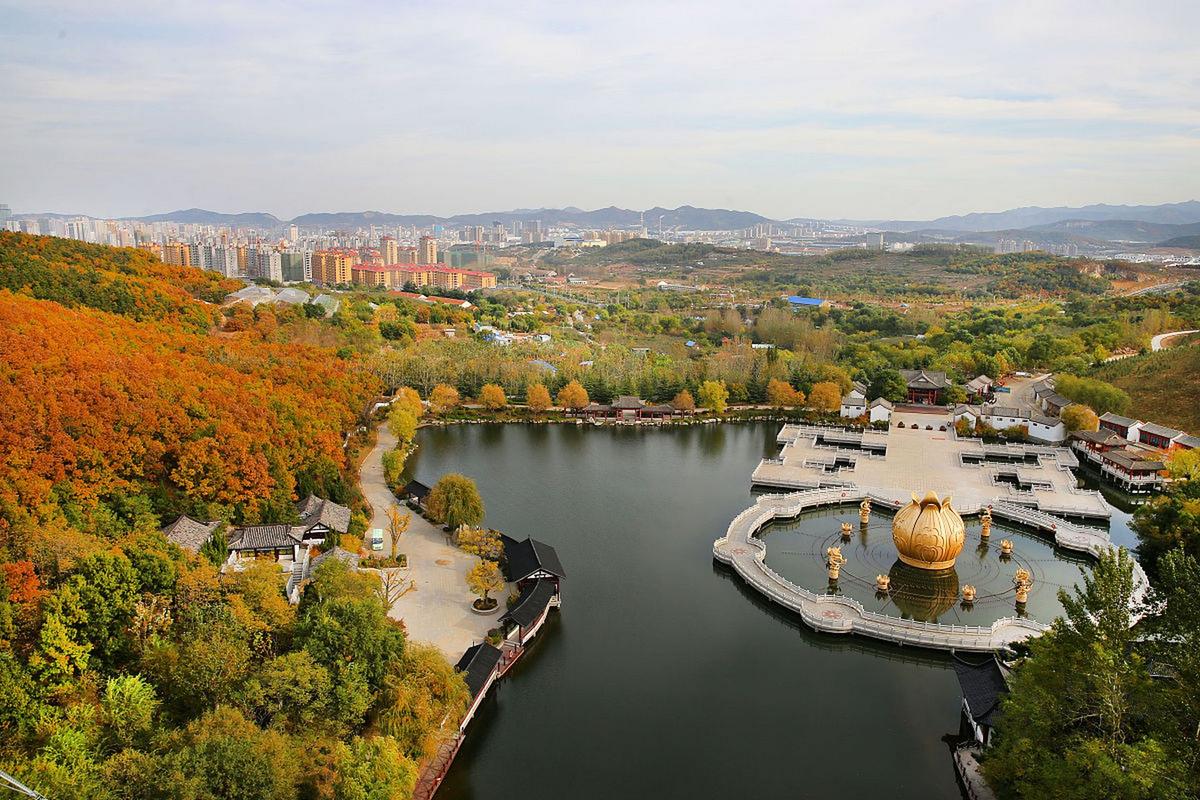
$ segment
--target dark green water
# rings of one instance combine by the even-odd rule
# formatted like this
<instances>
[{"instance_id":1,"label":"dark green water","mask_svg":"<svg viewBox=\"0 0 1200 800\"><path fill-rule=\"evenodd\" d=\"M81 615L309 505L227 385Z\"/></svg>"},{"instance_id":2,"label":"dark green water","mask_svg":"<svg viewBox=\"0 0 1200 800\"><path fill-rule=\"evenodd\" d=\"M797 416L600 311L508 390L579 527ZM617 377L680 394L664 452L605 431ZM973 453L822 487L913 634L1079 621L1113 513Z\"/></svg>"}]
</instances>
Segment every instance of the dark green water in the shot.
<instances>
[{"instance_id":1,"label":"dark green water","mask_svg":"<svg viewBox=\"0 0 1200 800\"><path fill-rule=\"evenodd\" d=\"M475 425L422 430L411 471L429 484L446 471L461 471L476 479L487 506L487 523L518 537L530 535L554 543L565 565L564 607L480 711L438 796L442 800L633 798L959 798L948 750L941 737L958 732L960 692L946 656L810 632L793 617L769 605L711 560L711 545L737 513L753 502L747 480L759 458L775 452L776 425L700 426L677 430Z\"/></svg>"},{"instance_id":2,"label":"dark green water","mask_svg":"<svg viewBox=\"0 0 1200 800\"><path fill-rule=\"evenodd\" d=\"M869 611L945 624L987 626L1001 618L1022 614L1046 623L1063 613L1056 596L1060 588L1072 589L1081 579L1080 569L1091 564L1086 556L1055 549L1050 538L998 521L993 525L990 541L982 542L978 517L966 519L966 544L953 569L931 573L899 563L891 531L892 514L876 509L867 528L860 525L858 504L812 511L797 520L775 523L762 534L767 547L766 564L792 582L817 592L830 591L825 565L826 548L838 545L846 560L835 592L859 601ZM1017 568L1029 570L1034 582L1025 607L1017 609L1012 578ZM977 600L967 607L959 602L960 587L968 583L977 589ZM893 584L889 593L878 592L874 581L879 574L889 575ZM1001 557L999 546L1003 538L1014 542L1014 552L1009 558ZM845 540L839 532L843 521L852 525L851 537Z\"/></svg>"}]
</instances>

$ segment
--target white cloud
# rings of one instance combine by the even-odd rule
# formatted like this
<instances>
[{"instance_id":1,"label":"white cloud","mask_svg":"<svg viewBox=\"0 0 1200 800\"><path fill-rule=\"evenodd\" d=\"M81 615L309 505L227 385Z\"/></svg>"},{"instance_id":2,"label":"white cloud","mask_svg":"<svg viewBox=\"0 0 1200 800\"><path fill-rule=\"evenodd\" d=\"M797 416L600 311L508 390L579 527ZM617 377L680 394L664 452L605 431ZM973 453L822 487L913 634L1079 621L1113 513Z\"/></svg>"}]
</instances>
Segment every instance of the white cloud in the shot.
<instances>
[{"instance_id":1,"label":"white cloud","mask_svg":"<svg viewBox=\"0 0 1200 800\"><path fill-rule=\"evenodd\" d=\"M540 205L733 205L777 216L923 216L1031 204L1168 201L1200 196L1200 59L1191 34L1200 18L1194 2L1118 8L1092 4L798 3L435 4L366 2L321 6L284 3L92 3L51 1L0 5L8 26L0 35L0 183L14 208L132 213L195 205L292 213L348 208L449 212Z\"/></svg>"}]
</instances>

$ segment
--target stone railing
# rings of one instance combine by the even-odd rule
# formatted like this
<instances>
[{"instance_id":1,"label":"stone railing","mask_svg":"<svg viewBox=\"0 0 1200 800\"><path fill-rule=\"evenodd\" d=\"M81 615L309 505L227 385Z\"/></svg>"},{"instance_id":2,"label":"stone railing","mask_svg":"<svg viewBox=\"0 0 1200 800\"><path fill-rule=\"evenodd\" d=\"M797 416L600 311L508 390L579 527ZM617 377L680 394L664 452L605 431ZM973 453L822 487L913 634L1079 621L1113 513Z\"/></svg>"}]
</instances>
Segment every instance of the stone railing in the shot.
<instances>
[{"instance_id":1,"label":"stone railing","mask_svg":"<svg viewBox=\"0 0 1200 800\"><path fill-rule=\"evenodd\" d=\"M882 493L850 486L835 488L821 488L780 495L766 495L733 519L725 535L713 543L713 558L732 567L749 584L776 603L796 612L814 630L835 633L856 633L899 644L945 649L988 651L1044 633L1048 626L1031 619L1004 617L987 626L965 626L910 620L870 611L855 599L817 593L792 583L765 564L766 543L756 535L773 521L793 519L812 508L856 504L865 499L894 510L903 503ZM1098 556L1112 546L1107 535L1018 504L997 499L990 505L993 515L1050 533L1058 546ZM1149 587L1144 571L1134 562L1134 604L1140 606ZM960 509L967 515L983 512L982 506Z\"/></svg>"}]
</instances>

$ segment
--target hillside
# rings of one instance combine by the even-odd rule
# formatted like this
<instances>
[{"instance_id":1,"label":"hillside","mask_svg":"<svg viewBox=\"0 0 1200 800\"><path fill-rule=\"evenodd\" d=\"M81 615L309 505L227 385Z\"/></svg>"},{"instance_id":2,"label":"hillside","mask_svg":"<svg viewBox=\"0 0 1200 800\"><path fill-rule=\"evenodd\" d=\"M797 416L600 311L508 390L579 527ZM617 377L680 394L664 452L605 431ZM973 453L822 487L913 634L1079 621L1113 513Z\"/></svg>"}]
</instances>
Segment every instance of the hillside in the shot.
<instances>
[{"instance_id":1,"label":"hillside","mask_svg":"<svg viewBox=\"0 0 1200 800\"><path fill-rule=\"evenodd\" d=\"M1200 234L1175 237L1159 242L1159 246L1164 247L1170 247L1196 249L1200 249Z\"/></svg>"},{"instance_id":2,"label":"hillside","mask_svg":"<svg viewBox=\"0 0 1200 800\"><path fill-rule=\"evenodd\" d=\"M193 554L168 541L158 529L182 513L221 523L295 523L295 500L312 493L354 506L353 471L342 445L377 386L352 353L302 343L307 340L343 342L339 321L314 322L290 309L237 309L222 332L208 330L211 308L180 287L211 289L201 278L171 270L141 254L60 240L53 252L37 237L5 235L0 242L5 287L0 290L0 699L0 767L47 797L91 799L411 797L419 769L465 710L469 693L463 680L435 648L408 642L402 623L389 618L376 575L351 571L335 558L319 569L298 607L283 595L285 575L270 557L219 573L226 531L218 526L212 547ZM24 267L34 279L12 292Z\"/></svg>"},{"instance_id":3,"label":"hillside","mask_svg":"<svg viewBox=\"0 0 1200 800\"><path fill-rule=\"evenodd\" d=\"M1131 220L1108 220L1100 221L1072 219L1026 229L1031 232L1047 233L1052 232L1103 240L1116 241L1153 242L1172 237L1200 233L1200 223L1176 224L1165 224Z\"/></svg>"},{"instance_id":4,"label":"hillside","mask_svg":"<svg viewBox=\"0 0 1200 800\"><path fill-rule=\"evenodd\" d=\"M1200 404L1196 403L1200 395L1200 344L1176 346L1157 352L1109 363L1098 370L1096 376L1118 386L1130 395L1133 403L1127 415L1195 433L1200 432Z\"/></svg>"},{"instance_id":5,"label":"hillside","mask_svg":"<svg viewBox=\"0 0 1200 800\"><path fill-rule=\"evenodd\" d=\"M292 343L264 341L257 331L213 336L215 309L190 296L182 287L223 295L225 280L208 272L169 267L143 252L94 246L68 240L7 234L0 237L0 348L4 355L4 380L0 385L0 524L13 531L30 520L9 515L14 508L36 509L39 520L68 519L87 530L133 498L143 496L161 523L182 512L241 520L270 519L291 503L298 478L343 468L342 440L374 387L329 350Z\"/></svg>"},{"instance_id":6,"label":"hillside","mask_svg":"<svg viewBox=\"0 0 1200 800\"><path fill-rule=\"evenodd\" d=\"M196 300L217 303L243 284L211 272L167 265L146 251L86 244L73 240L0 231L0 288L56 302L68 307L86 306L140 320L173 321L195 331L207 329L214 322L214 311Z\"/></svg>"},{"instance_id":7,"label":"hillside","mask_svg":"<svg viewBox=\"0 0 1200 800\"><path fill-rule=\"evenodd\" d=\"M1071 293L1100 294L1108 289L1112 280L1129 267L1116 263L1064 259L1042 253L994 255L976 247L956 245L926 245L901 253L846 249L822 255L789 255L701 244L667 244L652 240L636 239L602 248L587 249L576 254L553 252L543 260L543 265L597 279L619 274L626 280L635 279L634 272L657 279L673 278L699 282L738 283L771 291L829 296L946 296L987 297L1066 296Z\"/></svg>"}]
</instances>

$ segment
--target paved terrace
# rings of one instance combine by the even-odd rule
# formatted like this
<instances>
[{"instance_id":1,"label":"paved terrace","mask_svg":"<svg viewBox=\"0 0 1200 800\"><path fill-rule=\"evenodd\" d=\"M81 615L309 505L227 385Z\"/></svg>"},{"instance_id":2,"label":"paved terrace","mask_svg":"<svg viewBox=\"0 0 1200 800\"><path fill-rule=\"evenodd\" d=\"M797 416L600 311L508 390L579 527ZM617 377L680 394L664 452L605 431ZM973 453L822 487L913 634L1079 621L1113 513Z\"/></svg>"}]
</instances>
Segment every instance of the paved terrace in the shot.
<instances>
[{"instance_id":1,"label":"paved terrace","mask_svg":"<svg viewBox=\"0 0 1200 800\"><path fill-rule=\"evenodd\" d=\"M778 436L782 449L777 458L763 459L752 475L752 485L787 490L800 490L827 487L863 487L894 500L907 500L912 492L922 495L929 490L954 496L956 508L981 507L998 498L1053 514L1105 519L1111 515L1099 492L1078 489L1071 469L1079 464L1070 448L1027 444L985 445L976 439L958 439L952 431L892 428L888 431L844 431L816 426L785 425ZM941 416L921 415L936 428L941 424ZM988 456L1014 459L1013 463L983 460ZM1036 457L1036 463L1024 463L1025 457Z\"/></svg>"},{"instance_id":2,"label":"paved terrace","mask_svg":"<svg viewBox=\"0 0 1200 800\"><path fill-rule=\"evenodd\" d=\"M498 623L503 605L493 614L484 615L474 612L471 607L474 596L467 587L465 576L478 559L450 544L441 529L413 512L408 530L401 535L398 550L408 556L408 570L403 573L406 581L413 581L412 588L396 600L388 615L403 621L412 640L434 644L453 664L470 645L483 641L488 630ZM360 485L374 512L370 527L384 530L384 553L390 552L386 510L396 499L385 483L382 464L382 454L396 446L396 440L384 423L378 427L378 442L365 460L361 470ZM495 595L502 598L507 595L507 588Z\"/></svg>"},{"instance_id":3,"label":"paved terrace","mask_svg":"<svg viewBox=\"0 0 1200 800\"><path fill-rule=\"evenodd\" d=\"M895 643L944 650L991 651L1042 633L1048 627L1031 619L1003 618L988 626L965 626L915 621L868 611L857 601L843 597L819 594L789 582L765 564L766 545L756 534L776 519L791 519L814 507L859 503L865 498L897 508L901 502L875 492L849 488L845 489L816 489L785 495L766 495L732 521L725 536L713 542L714 558L731 566L746 582L773 601L799 614L804 622L817 631L833 633L855 633ZM1111 546L1107 535L1010 502L993 502L993 514L1050 533L1058 546L1096 555ZM1140 603L1148 587L1147 578L1135 561L1135 603ZM982 512L982 506L957 507L965 516Z\"/></svg>"}]
</instances>

